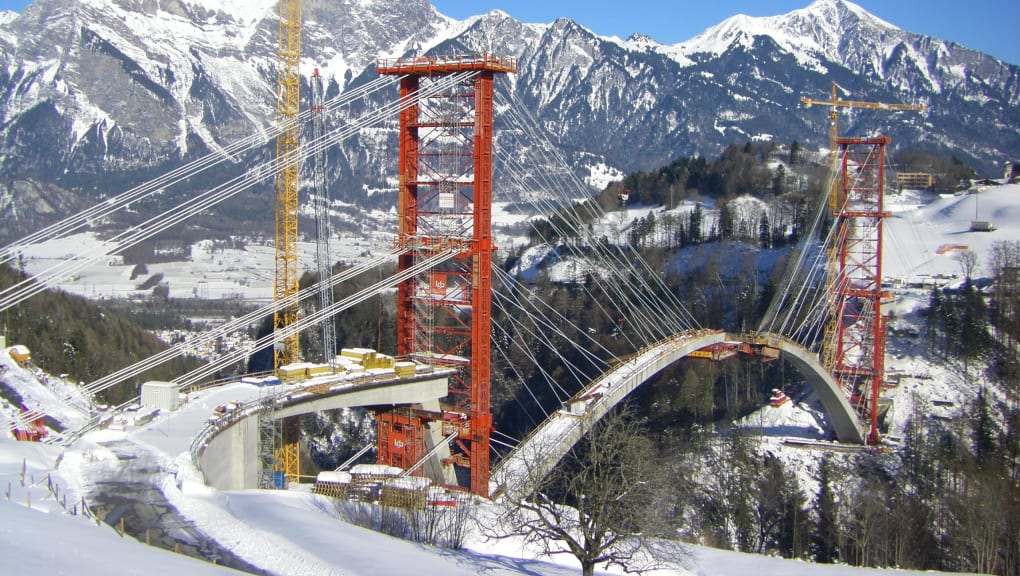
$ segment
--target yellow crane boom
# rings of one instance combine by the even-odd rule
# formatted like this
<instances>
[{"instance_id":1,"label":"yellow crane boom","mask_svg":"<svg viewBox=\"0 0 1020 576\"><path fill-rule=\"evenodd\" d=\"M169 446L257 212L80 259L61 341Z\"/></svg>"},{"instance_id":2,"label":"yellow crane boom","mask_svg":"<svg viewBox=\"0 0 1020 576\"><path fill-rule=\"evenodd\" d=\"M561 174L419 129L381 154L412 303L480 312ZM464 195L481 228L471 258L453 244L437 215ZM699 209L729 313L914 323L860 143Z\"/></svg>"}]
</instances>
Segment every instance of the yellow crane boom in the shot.
<instances>
[{"instance_id":1,"label":"yellow crane boom","mask_svg":"<svg viewBox=\"0 0 1020 576\"><path fill-rule=\"evenodd\" d=\"M832 81L830 99L826 101L803 97L800 101L807 107L817 105L830 106L829 116L830 122L830 154L835 155L836 151L836 142L838 138L838 108L844 107L849 108L861 108L874 110L878 109L920 111L925 110L923 105L845 100L839 98L837 92L837 84Z\"/></svg>"}]
</instances>

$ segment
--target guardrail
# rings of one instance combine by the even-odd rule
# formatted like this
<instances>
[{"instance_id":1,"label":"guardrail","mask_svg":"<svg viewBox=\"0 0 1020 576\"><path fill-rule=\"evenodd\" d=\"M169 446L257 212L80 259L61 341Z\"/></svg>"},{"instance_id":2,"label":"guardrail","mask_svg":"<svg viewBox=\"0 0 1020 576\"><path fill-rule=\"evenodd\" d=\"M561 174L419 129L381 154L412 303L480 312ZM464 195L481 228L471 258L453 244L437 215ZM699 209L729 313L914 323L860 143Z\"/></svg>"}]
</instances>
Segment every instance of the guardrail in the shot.
<instances>
[{"instance_id":1,"label":"guardrail","mask_svg":"<svg viewBox=\"0 0 1020 576\"><path fill-rule=\"evenodd\" d=\"M431 55L418 57L378 59L376 63L377 71L399 71L420 72L447 71L457 69L476 69L480 68L502 72L517 72L517 57L499 55L487 52L452 55Z\"/></svg>"}]
</instances>

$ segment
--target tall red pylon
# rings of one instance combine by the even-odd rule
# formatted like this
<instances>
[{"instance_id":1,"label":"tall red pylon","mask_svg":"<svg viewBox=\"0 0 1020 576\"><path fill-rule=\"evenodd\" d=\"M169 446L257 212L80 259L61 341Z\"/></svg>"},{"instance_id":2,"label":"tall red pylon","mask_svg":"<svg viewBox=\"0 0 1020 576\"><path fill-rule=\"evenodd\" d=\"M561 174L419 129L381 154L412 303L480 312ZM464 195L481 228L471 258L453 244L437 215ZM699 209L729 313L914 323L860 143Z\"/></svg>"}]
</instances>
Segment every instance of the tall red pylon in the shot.
<instances>
[{"instance_id":1,"label":"tall red pylon","mask_svg":"<svg viewBox=\"0 0 1020 576\"><path fill-rule=\"evenodd\" d=\"M441 267L420 274L397 286L397 356L462 367L459 377L452 379L447 400L449 411L442 417L447 428L454 427L458 435L453 463L470 468L470 492L487 497L489 493L489 442L492 426L490 399L491 273L493 246L491 231L493 104L494 74L516 72L516 59L486 54L387 60L377 62L378 74L401 75L400 100L413 103L400 113L399 156L398 245L408 250L397 261L401 272L440 249L459 245L464 251ZM405 466L423 458L423 443L405 440L424 436L414 430L424 425L420 414L396 411L379 415L379 463ZM448 89L426 91L427 97L418 97L424 85L470 72Z\"/></svg>"},{"instance_id":2,"label":"tall red pylon","mask_svg":"<svg viewBox=\"0 0 1020 576\"><path fill-rule=\"evenodd\" d=\"M834 320L835 331L832 372L859 411L869 420L868 444L876 444L880 439L878 428L878 403L884 383L885 321L881 310L882 288L882 249L883 221L889 214L884 207L885 171L885 148L891 140L886 135L873 138L838 138L840 169L833 214L836 218L836 238L834 247L838 269L834 286L835 293Z\"/></svg>"}]
</instances>

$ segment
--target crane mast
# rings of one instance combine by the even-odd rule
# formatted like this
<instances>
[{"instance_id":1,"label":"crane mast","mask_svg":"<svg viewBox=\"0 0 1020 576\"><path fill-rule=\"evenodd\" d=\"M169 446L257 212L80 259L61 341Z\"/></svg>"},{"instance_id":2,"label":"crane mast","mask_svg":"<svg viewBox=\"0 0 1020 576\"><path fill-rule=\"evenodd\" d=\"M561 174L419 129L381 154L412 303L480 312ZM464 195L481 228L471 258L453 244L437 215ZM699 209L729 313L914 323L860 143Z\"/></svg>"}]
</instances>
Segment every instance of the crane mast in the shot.
<instances>
[{"instance_id":1,"label":"crane mast","mask_svg":"<svg viewBox=\"0 0 1020 576\"><path fill-rule=\"evenodd\" d=\"M320 310L327 310L333 305L332 272L332 261L329 244L331 229L328 212L330 200L326 183L326 149L320 146L313 157L313 181L315 198L314 203L317 232L317 261L320 286L319 299ZM324 95L322 79L317 68L312 77L312 118L313 142L321 142L325 135ZM335 327L332 317L321 322L321 331L324 362L332 363L337 353Z\"/></svg>"},{"instance_id":2,"label":"crane mast","mask_svg":"<svg viewBox=\"0 0 1020 576\"><path fill-rule=\"evenodd\" d=\"M280 132L276 144L277 174L275 184L275 269L274 302L280 302L298 292L297 234L298 230L299 141L300 73L299 69L301 49L301 0L280 0L279 9L277 91L276 120ZM274 369L299 360L299 336L295 334L276 342L274 349ZM274 332L284 329L297 322L298 306L294 304L278 310L274 313Z\"/></svg>"},{"instance_id":3,"label":"crane mast","mask_svg":"<svg viewBox=\"0 0 1020 576\"><path fill-rule=\"evenodd\" d=\"M276 144L275 219L275 269L274 302L278 304L299 291L297 245L298 219L300 82L301 28L301 0L279 0L276 121L279 132ZM296 416L281 421L279 437L274 440L274 471L283 473L288 481L297 481L300 470L299 453L299 421ZM295 334L274 341L274 370L300 360L299 335ZM298 303L284 307L276 306L274 316L274 332L278 333L296 323L298 318Z\"/></svg>"}]
</instances>

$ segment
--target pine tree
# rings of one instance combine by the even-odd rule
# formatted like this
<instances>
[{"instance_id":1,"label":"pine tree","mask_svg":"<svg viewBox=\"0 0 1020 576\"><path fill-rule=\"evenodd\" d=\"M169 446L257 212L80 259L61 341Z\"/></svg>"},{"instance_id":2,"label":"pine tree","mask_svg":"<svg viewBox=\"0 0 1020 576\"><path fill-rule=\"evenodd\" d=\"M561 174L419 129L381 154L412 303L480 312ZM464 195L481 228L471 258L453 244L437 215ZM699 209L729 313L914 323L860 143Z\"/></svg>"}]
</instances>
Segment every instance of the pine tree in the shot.
<instances>
[{"instance_id":1,"label":"pine tree","mask_svg":"<svg viewBox=\"0 0 1020 576\"><path fill-rule=\"evenodd\" d=\"M763 210L759 219L758 232L759 230L759 243L761 247L767 249L772 247L771 236L771 229L767 212Z\"/></svg>"},{"instance_id":2,"label":"pine tree","mask_svg":"<svg viewBox=\"0 0 1020 576\"><path fill-rule=\"evenodd\" d=\"M785 181L786 175L785 168L780 164L776 169L772 181L771 189L773 194L780 197L785 191Z\"/></svg>"},{"instance_id":3,"label":"pine tree","mask_svg":"<svg viewBox=\"0 0 1020 576\"><path fill-rule=\"evenodd\" d=\"M832 484L832 463L826 455L821 461L818 478L819 488L814 504L816 515L812 548L812 552L817 562L832 563L839 559L839 553L837 546L839 529L837 504Z\"/></svg>"},{"instance_id":4,"label":"pine tree","mask_svg":"<svg viewBox=\"0 0 1020 576\"><path fill-rule=\"evenodd\" d=\"M689 234L690 242L694 244L698 244L702 243L704 239L702 235L703 216L703 212L700 204L696 204L694 210L690 213Z\"/></svg>"},{"instance_id":5,"label":"pine tree","mask_svg":"<svg viewBox=\"0 0 1020 576\"><path fill-rule=\"evenodd\" d=\"M734 214L729 202L723 202L720 207L718 216L719 220L719 235L721 239L726 240L733 238L734 232Z\"/></svg>"},{"instance_id":6,"label":"pine tree","mask_svg":"<svg viewBox=\"0 0 1020 576\"><path fill-rule=\"evenodd\" d=\"M975 461L979 469L988 469L994 466L997 453L996 438L996 428L991 416L985 388L982 386L979 390L975 404L973 428Z\"/></svg>"},{"instance_id":7,"label":"pine tree","mask_svg":"<svg viewBox=\"0 0 1020 576\"><path fill-rule=\"evenodd\" d=\"M790 164L795 164L799 161L799 157L801 149L801 146L797 140L794 140L791 145L789 154L790 158Z\"/></svg>"}]
</instances>

